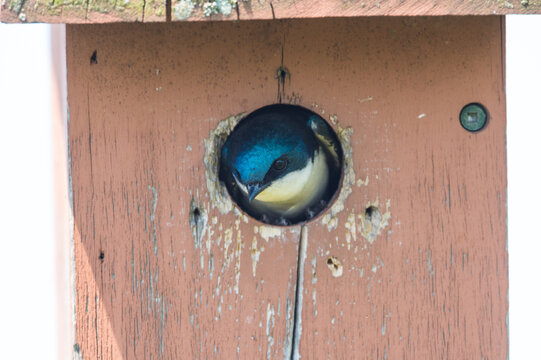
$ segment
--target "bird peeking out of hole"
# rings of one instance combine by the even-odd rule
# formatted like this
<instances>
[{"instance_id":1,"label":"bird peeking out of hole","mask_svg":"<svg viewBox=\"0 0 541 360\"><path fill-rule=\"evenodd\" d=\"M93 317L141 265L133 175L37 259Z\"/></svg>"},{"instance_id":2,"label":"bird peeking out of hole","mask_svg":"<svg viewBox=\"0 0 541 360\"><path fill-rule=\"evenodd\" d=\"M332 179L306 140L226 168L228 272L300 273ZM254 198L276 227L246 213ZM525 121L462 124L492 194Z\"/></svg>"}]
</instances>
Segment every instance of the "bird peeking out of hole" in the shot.
<instances>
[{"instance_id":1,"label":"bird peeking out of hole","mask_svg":"<svg viewBox=\"0 0 541 360\"><path fill-rule=\"evenodd\" d=\"M224 182L233 200L248 214L263 222L274 225L289 225L303 223L312 219L321 213L330 203L338 189L342 173L343 153L337 136L328 123L317 114L305 108L294 105L276 104L263 107L251 113L239 122L227 139L221 150L219 179Z\"/></svg>"}]
</instances>

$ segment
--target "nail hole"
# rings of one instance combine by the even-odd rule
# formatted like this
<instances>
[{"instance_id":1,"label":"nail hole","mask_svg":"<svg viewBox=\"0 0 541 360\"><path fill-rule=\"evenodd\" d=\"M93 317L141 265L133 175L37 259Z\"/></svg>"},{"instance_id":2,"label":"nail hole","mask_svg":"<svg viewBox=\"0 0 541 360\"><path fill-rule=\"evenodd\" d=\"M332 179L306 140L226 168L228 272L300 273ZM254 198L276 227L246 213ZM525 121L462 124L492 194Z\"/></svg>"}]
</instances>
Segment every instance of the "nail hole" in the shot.
<instances>
[{"instance_id":1,"label":"nail hole","mask_svg":"<svg viewBox=\"0 0 541 360\"><path fill-rule=\"evenodd\" d=\"M93 65L98 63L97 58L97 50L94 50L94 51L91 56L90 59L90 65Z\"/></svg>"},{"instance_id":2,"label":"nail hole","mask_svg":"<svg viewBox=\"0 0 541 360\"><path fill-rule=\"evenodd\" d=\"M104 260L105 255L103 250L100 250L99 257L99 259L102 263Z\"/></svg>"},{"instance_id":3,"label":"nail hole","mask_svg":"<svg viewBox=\"0 0 541 360\"><path fill-rule=\"evenodd\" d=\"M279 79L283 82L284 81L290 76L290 74L288 69L282 66L280 66L277 71L276 76Z\"/></svg>"},{"instance_id":4,"label":"nail hole","mask_svg":"<svg viewBox=\"0 0 541 360\"><path fill-rule=\"evenodd\" d=\"M343 272L343 267L341 263L336 257L332 256L327 259L327 265L330 270L333 277L338 277L342 276Z\"/></svg>"},{"instance_id":5,"label":"nail hole","mask_svg":"<svg viewBox=\"0 0 541 360\"><path fill-rule=\"evenodd\" d=\"M372 206L367 207L365 211L365 219L368 221L372 221L378 219L376 218L381 218L381 215L379 210L376 206L370 205Z\"/></svg>"},{"instance_id":6,"label":"nail hole","mask_svg":"<svg viewBox=\"0 0 541 360\"><path fill-rule=\"evenodd\" d=\"M384 213L382 213L378 206L378 201L377 201L371 205L368 203L366 207L364 213L359 214L359 219L358 228L361 229L361 234L371 245L381 233L383 229L387 227L391 218L391 214L389 210L390 200L388 200L386 205L386 209Z\"/></svg>"},{"instance_id":7,"label":"nail hole","mask_svg":"<svg viewBox=\"0 0 541 360\"><path fill-rule=\"evenodd\" d=\"M192 199L190 207L189 218L190 228L191 226L195 246L197 249L200 245L204 234L206 230L207 217L208 217L206 213L204 208L200 207L196 201Z\"/></svg>"}]
</instances>

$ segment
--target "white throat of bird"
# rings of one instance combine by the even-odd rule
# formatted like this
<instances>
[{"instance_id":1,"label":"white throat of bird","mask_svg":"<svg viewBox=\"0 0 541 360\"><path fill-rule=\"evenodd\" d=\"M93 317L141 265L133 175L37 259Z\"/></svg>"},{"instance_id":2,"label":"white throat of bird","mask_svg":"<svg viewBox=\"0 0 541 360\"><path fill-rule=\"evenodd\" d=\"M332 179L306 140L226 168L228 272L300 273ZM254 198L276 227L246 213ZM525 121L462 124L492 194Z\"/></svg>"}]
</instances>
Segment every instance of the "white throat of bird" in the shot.
<instances>
[{"instance_id":1,"label":"white throat of bird","mask_svg":"<svg viewBox=\"0 0 541 360\"><path fill-rule=\"evenodd\" d=\"M285 216L295 216L314 203L321 197L327 186L328 180L328 169L325 153L320 149L314 153L313 159L303 168L292 172L274 181L265 189L254 198L253 205L260 208L266 208L275 212L279 212Z\"/></svg>"}]
</instances>

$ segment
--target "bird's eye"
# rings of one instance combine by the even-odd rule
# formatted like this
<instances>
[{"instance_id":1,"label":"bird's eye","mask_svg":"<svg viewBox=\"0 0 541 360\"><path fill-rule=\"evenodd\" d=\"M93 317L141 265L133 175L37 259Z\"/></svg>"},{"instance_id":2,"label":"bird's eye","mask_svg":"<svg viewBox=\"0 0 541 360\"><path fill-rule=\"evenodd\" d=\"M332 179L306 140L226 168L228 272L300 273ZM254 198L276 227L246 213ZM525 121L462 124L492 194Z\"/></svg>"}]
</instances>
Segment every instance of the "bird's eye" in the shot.
<instances>
[{"instance_id":1,"label":"bird's eye","mask_svg":"<svg viewBox=\"0 0 541 360\"><path fill-rule=\"evenodd\" d=\"M285 159L278 159L276 160L275 160L272 166L275 170L279 171L284 170L287 166L287 160Z\"/></svg>"}]
</instances>

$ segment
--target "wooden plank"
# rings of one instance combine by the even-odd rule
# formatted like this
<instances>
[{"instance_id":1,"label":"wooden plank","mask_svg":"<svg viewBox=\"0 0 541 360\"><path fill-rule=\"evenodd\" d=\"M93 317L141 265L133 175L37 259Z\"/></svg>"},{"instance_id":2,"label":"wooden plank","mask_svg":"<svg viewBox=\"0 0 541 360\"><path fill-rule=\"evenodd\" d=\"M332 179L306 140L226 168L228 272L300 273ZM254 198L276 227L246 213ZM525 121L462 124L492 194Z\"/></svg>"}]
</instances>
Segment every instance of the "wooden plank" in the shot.
<instances>
[{"instance_id":1,"label":"wooden plank","mask_svg":"<svg viewBox=\"0 0 541 360\"><path fill-rule=\"evenodd\" d=\"M331 17L438 15L484 15L529 14L541 13L541 0L473 0L469 1L457 0L373 0L360 1L338 0L264 0L260 1L242 0L169 0L77 0L73 1L61 0L5 0L1 7L0 18L1 22L93 23L124 22L146 22L179 20L198 21L265 19L314 18Z\"/></svg>"},{"instance_id":2,"label":"wooden plank","mask_svg":"<svg viewBox=\"0 0 541 360\"><path fill-rule=\"evenodd\" d=\"M287 33L286 60L293 77L290 91L303 95L308 105L312 101L328 113L337 114L340 124L353 127L354 169L360 186L354 188L338 218L338 227L330 231L321 223L311 224L305 269L304 292L302 331L300 353L307 358L426 359L507 359L507 287L505 113L503 28L498 17L456 19L406 19L357 23L353 20L334 22L332 28L300 23ZM491 117L489 125L479 134L468 133L459 124L458 115L463 105L476 101L486 105ZM387 224L375 238L365 216L366 208L376 202ZM326 262L330 256L336 257L343 267L343 276L334 278Z\"/></svg>"},{"instance_id":3,"label":"wooden plank","mask_svg":"<svg viewBox=\"0 0 541 360\"><path fill-rule=\"evenodd\" d=\"M231 214L223 216L211 206L205 183L204 140L219 121L239 112L274 101L277 95L272 73L280 61L281 35L272 33L273 24L252 24L247 32L235 24L229 24L223 33L214 31L214 25L151 26L125 26L67 27L70 117L70 141L75 229L77 327L76 338L83 358L116 359L148 358L152 356L177 359L191 356L218 357L240 353L251 358L282 357L288 346L296 277L298 229L279 231L276 237L253 228L258 225ZM192 200L198 203L201 217L206 213L208 220L201 239L194 239L189 219ZM249 83L238 80L241 72L250 79ZM252 30L261 41L252 45ZM253 59L244 64L237 59Z\"/></svg>"},{"instance_id":4,"label":"wooden plank","mask_svg":"<svg viewBox=\"0 0 541 360\"><path fill-rule=\"evenodd\" d=\"M166 13L165 0L4 0L1 6L0 21L10 23L16 22L29 23L39 22L44 23L99 23L122 22L145 22L166 21Z\"/></svg>"},{"instance_id":5,"label":"wooden plank","mask_svg":"<svg viewBox=\"0 0 541 360\"><path fill-rule=\"evenodd\" d=\"M498 17L416 18L394 17L252 22L133 25L67 26L67 49L70 114L70 146L75 227L77 351L85 358L289 358L292 350L307 358L476 358L505 359L507 352L507 255L506 251L505 102L503 78L503 19ZM298 324L293 324L300 228L275 229L231 213L223 215L212 205L205 179L205 141L222 120L278 100L276 72L282 62L292 75L285 85L285 100L313 109L340 128L351 128L352 162L351 193L333 220L326 215L305 227L304 278L297 306ZM461 107L474 100L486 105L491 121L481 133L467 133L457 121ZM195 200L208 220L203 239L193 238L189 215ZM384 226L371 236L366 207L378 206ZM331 256L342 265L331 271L327 262ZM298 348L290 349L295 326Z\"/></svg>"}]
</instances>

